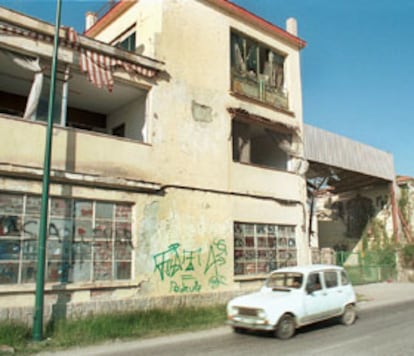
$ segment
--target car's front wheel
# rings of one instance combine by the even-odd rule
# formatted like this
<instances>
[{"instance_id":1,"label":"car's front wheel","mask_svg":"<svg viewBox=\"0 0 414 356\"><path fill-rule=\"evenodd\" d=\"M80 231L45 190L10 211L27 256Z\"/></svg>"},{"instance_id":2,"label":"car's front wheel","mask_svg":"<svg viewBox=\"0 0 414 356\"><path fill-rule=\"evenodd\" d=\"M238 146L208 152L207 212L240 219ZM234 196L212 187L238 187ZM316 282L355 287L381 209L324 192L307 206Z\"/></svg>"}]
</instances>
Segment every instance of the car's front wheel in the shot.
<instances>
[{"instance_id":1,"label":"car's front wheel","mask_svg":"<svg viewBox=\"0 0 414 356\"><path fill-rule=\"evenodd\" d=\"M344 312L341 317L341 323L346 326L351 325L355 322L356 318L356 311L354 306L350 304L346 306Z\"/></svg>"},{"instance_id":2,"label":"car's front wheel","mask_svg":"<svg viewBox=\"0 0 414 356\"><path fill-rule=\"evenodd\" d=\"M280 319L278 323L277 327L275 331L275 335L280 339L285 340L290 338L294 335L296 327L294 318L291 315L285 314Z\"/></svg>"},{"instance_id":3,"label":"car's front wheel","mask_svg":"<svg viewBox=\"0 0 414 356\"><path fill-rule=\"evenodd\" d=\"M241 334L245 333L247 331L243 328L237 327L233 327L233 331L236 333Z\"/></svg>"}]
</instances>

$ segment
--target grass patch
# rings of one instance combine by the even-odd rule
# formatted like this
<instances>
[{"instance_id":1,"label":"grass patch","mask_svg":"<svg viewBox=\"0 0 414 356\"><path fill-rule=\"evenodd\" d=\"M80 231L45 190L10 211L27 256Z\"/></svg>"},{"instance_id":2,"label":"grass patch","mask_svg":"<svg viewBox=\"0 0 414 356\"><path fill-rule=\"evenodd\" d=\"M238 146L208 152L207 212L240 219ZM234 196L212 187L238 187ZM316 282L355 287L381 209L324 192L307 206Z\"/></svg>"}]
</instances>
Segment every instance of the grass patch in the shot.
<instances>
[{"instance_id":1,"label":"grass patch","mask_svg":"<svg viewBox=\"0 0 414 356\"><path fill-rule=\"evenodd\" d=\"M30 329L24 325L16 322L4 322L0 324L0 345L7 345L15 347L22 347L26 344L28 339L31 335Z\"/></svg>"},{"instance_id":2,"label":"grass patch","mask_svg":"<svg viewBox=\"0 0 414 356\"><path fill-rule=\"evenodd\" d=\"M38 343L31 342L31 330L24 326L8 323L0 324L0 343L11 346L21 353L30 353L82 345L89 345L117 339L132 339L163 335L178 332L198 330L224 325L226 318L225 305L197 308L192 307L169 310L161 310L139 311L93 316L77 320L62 320L48 325L45 332L45 341Z\"/></svg>"}]
</instances>

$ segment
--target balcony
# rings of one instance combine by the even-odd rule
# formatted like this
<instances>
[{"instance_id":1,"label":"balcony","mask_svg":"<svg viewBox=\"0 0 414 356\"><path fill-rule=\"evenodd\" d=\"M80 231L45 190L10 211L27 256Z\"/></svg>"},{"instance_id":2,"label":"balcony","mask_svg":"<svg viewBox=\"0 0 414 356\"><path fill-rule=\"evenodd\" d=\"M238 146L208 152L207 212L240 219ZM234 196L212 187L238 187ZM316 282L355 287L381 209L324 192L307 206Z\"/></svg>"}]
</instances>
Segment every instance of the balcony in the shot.
<instances>
[{"instance_id":1,"label":"balcony","mask_svg":"<svg viewBox=\"0 0 414 356\"><path fill-rule=\"evenodd\" d=\"M242 34L235 32L231 32L231 89L234 94L248 98L277 109L288 111L289 107L287 91L285 84L285 56L274 50Z\"/></svg>"},{"instance_id":2,"label":"balcony","mask_svg":"<svg viewBox=\"0 0 414 356\"><path fill-rule=\"evenodd\" d=\"M152 183L158 176L152 147L132 140L110 136L95 132L56 126L53 131L52 168L52 181L70 181L97 186L101 185L143 189L157 189L157 185ZM0 151L2 152L0 164L0 170L3 175L14 176L30 176L37 179L41 179L43 163L46 128L46 124L16 118L0 113Z\"/></svg>"},{"instance_id":3,"label":"balcony","mask_svg":"<svg viewBox=\"0 0 414 356\"><path fill-rule=\"evenodd\" d=\"M277 109L289 110L288 101L288 96L285 92L279 91L272 87L268 85L265 79L259 79L247 77L236 73L232 73L232 82L231 89L234 94L246 97L270 106Z\"/></svg>"}]
</instances>

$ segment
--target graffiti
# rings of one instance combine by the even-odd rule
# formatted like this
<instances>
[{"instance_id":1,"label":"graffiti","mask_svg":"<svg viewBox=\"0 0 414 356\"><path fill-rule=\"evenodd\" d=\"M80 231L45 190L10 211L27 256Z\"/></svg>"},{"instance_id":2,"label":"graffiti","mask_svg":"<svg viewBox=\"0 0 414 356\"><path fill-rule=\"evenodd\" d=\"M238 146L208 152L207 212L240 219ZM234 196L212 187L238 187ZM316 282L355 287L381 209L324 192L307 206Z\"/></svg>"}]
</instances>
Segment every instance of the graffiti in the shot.
<instances>
[{"instance_id":1,"label":"graffiti","mask_svg":"<svg viewBox=\"0 0 414 356\"><path fill-rule=\"evenodd\" d=\"M227 248L224 239L219 240L215 241L210 245L209 250L207 261L204 273L206 274L212 267L214 270L214 274L209 278L209 283L212 289L218 288L221 284L225 284L225 277L219 274L219 266L226 264Z\"/></svg>"},{"instance_id":2,"label":"graffiti","mask_svg":"<svg viewBox=\"0 0 414 356\"><path fill-rule=\"evenodd\" d=\"M199 281L194 275L203 275L207 277L209 288L215 289L222 285L226 285L225 276L220 273L220 268L226 264L227 252L227 247L224 239L219 239L212 242L209 246L206 253L204 255L201 247L193 250L180 250L181 246L179 243L170 244L167 249L154 255L153 254L154 271L159 273L161 281L169 280L170 292L179 293L191 293L198 292L203 288Z\"/></svg>"},{"instance_id":3,"label":"graffiti","mask_svg":"<svg viewBox=\"0 0 414 356\"><path fill-rule=\"evenodd\" d=\"M172 277L179 271L182 270L178 249L181 245L179 243L175 243L170 245L167 250L157 254L153 256L154 264L155 262L155 269L159 271L161 280L164 280L165 276Z\"/></svg>"},{"instance_id":4,"label":"graffiti","mask_svg":"<svg viewBox=\"0 0 414 356\"><path fill-rule=\"evenodd\" d=\"M170 281L170 292L179 293L193 293L200 292L202 287L197 279L191 275L182 275L181 278L181 283L179 284L175 281Z\"/></svg>"},{"instance_id":5,"label":"graffiti","mask_svg":"<svg viewBox=\"0 0 414 356\"><path fill-rule=\"evenodd\" d=\"M184 271L195 271L195 266L201 266L201 248L199 248L195 250L184 250L183 253L184 257L183 264L187 264L188 263L187 267L185 267Z\"/></svg>"}]
</instances>

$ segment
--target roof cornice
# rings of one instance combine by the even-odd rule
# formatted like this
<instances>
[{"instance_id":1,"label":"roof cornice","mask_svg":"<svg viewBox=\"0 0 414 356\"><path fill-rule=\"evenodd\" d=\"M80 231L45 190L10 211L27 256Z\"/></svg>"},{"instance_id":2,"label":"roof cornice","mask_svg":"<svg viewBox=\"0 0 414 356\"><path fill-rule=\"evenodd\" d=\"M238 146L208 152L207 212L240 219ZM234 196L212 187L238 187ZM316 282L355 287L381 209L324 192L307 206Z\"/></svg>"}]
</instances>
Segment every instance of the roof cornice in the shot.
<instances>
[{"instance_id":1,"label":"roof cornice","mask_svg":"<svg viewBox=\"0 0 414 356\"><path fill-rule=\"evenodd\" d=\"M95 37L114 21L118 17L124 13L130 8L137 3L137 0L121 0L117 3L101 18L92 26L84 32L84 35L91 37Z\"/></svg>"},{"instance_id":2,"label":"roof cornice","mask_svg":"<svg viewBox=\"0 0 414 356\"><path fill-rule=\"evenodd\" d=\"M254 26L295 46L300 49L304 48L307 42L298 37L271 23L228 0L200 0L210 4L233 16ZM121 0L90 28L85 32L85 36L94 37L102 31L115 19L137 3L137 0Z\"/></svg>"},{"instance_id":3,"label":"roof cornice","mask_svg":"<svg viewBox=\"0 0 414 356\"><path fill-rule=\"evenodd\" d=\"M258 28L291 44L301 49L306 46L306 42L300 38L290 33L266 20L239 6L228 0L200 0L209 3L221 9L231 15Z\"/></svg>"}]
</instances>

